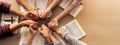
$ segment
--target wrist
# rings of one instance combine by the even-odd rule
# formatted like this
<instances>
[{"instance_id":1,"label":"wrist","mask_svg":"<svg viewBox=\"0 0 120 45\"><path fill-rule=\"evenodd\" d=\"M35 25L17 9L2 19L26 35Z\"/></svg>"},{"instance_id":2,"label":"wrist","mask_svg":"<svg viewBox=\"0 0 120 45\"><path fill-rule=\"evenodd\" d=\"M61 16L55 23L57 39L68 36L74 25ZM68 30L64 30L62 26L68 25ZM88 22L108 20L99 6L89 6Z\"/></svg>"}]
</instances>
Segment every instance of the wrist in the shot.
<instances>
[{"instance_id":1,"label":"wrist","mask_svg":"<svg viewBox=\"0 0 120 45\"><path fill-rule=\"evenodd\" d=\"M59 35L63 35L64 32L58 28L55 29L56 31Z\"/></svg>"},{"instance_id":2,"label":"wrist","mask_svg":"<svg viewBox=\"0 0 120 45\"><path fill-rule=\"evenodd\" d=\"M22 26L28 26L23 22L25 21L23 21L18 24Z\"/></svg>"},{"instance_id":3,"label":"wrist","mask_svg":"<svg viewBox=\"0 0 120 45\"><path fill-rule=\"evenodd\" d=\"M49 8L48 8L44 11L49 12L52 10Z\"/></svg>"},{"instance_id":4,"label":"wrist","mask_svg":"<svg viewBox=\"0 0 120 45\"><path fill-rule=\"evenodd\" d=\"M31 32L31 36L33 37L37 34L32 34Z\"/></svg>"},{"instance_id":5,"label":"wrist","mask_svg":"<svg viewBox=\"0 0 120 45\"><path fill-rule=\"evenodd\" d=\"M72 2L72 5L76 7L79 3L81 1L76 1L76 0Z\"/></svg>"},{"instance_id":6,"label":"wrist","mask_svg":"<svg viewBox=\"0 0 120 45\"><path fill-rule=\"evenodd\" d=\"M30 11L35 9L30 6L27 6L27 10Z\"/></svg>"},{"instance_id":7,"label":"wrist","mask_svg":"<svg viewBox=\"0 0 120 45\"><path fill-rule=\"evenodd\" d=\"M47 43L51 42L50 41L50 37L47 36L46 38L46 36L44 37Z\"/></svg>"},{"instance_id":8,"label":"wrist","mask_svg":"<svg viewBox=\"0 0 120 45\"><path fill-rule=\"evenodd\" d=\"M58 15L57 17L53 18L54 19L58 21L59 19Z\"/></svg>"},{"instance_id":9,"label":"wrist","mask_svg":"<svg viewBox=\"0 0 120 45\"><path fill-rule=\"evenodd\" d=\"M47 38L50 36L45 34L43 35L46 39Z\"/></svg>"}]
</instances>

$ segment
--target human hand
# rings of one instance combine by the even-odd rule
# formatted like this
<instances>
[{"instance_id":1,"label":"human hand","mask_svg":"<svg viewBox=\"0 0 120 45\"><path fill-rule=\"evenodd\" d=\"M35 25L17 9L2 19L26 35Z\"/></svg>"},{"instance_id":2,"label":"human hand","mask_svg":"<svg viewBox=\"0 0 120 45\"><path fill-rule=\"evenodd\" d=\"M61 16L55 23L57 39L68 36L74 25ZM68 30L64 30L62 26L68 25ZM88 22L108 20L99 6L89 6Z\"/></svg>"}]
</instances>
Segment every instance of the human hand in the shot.
<instances>
[{"instance_id":1,"label":"human hand","mask_svg":"<svg viewBox=\"0 0 120 45\"><path fill-rule=\"evenodd\" d=\"M27 20L20 22L20 23L25 26L30 26L30 24L38 24L38 23L32 20Z\"/></svg>"},{"instance_id":2,"label":"human hand","mask_svg":"<svg viewBox=\"0 0 120 45\"><path fill-rule=\"evenodd\" d=\"M38 29L37 27L39 27L35 24L30 24L29 28L32 35L35 35L37 33Z\"/></svg>"},{"instance_id":3,"label":"human hand","mask_svg":"<svg viewBox=\"0 0 120 45\"><path fill-rule=\"evenodd\" d=\"M53 19L48 23L48 27L53 29L57 27L58 27L58 23L57 19L53 18L55 19Z\"/></svg>"},{"instance_id":4,"label":"human hand","mask_svg":"<svg viewBox=\"0 0 120 45\"><path fill-rule=\"evenodd\" d=\"M49 33L49 28L43 24L41 28L38 29L40 33L41 34L45 37L49 37L50 31Z\"/></svg>"},{"instance_id":5,"label":"human hand","mask_svg":"<svg viewBox=\"0 0 120 45\"><path fill-rule=\"evenodd\" d=\"M29 19L38 20L39 18L39 12L38 14L37 10L31 10L26 14L25 18Z\"/></svg>"},{"instance_id":6,"label":"human hand","mask_svg":"<svg viewBox=\"0 0 120 45\"><path fill-rule=\"evenodd\" d=\"M46 19L51 17L51 11L48 11L46 10L42 12L40 16L41 19Z\"/></svg>"}]
</instances>

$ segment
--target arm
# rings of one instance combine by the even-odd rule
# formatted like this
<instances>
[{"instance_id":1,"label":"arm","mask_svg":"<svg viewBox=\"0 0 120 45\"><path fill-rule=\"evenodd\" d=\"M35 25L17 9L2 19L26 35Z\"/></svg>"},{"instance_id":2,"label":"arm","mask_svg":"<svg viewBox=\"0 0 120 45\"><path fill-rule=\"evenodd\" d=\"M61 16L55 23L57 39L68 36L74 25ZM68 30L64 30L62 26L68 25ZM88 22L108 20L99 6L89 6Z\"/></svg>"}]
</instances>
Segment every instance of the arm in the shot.
<instances>
[{"instance_id":1,"label":"arm","mask_svg":"<svg viewBox=\"0 0 120 45\"><path fill-rule=\"evenodd\" d=\"M18 3L22 5L25 9L29 11L31 13L28 15L31 19L35 20L39 19L39 12L38 14L37 9L35 9L28 4L26 0L17 0Z\"/></svg>"},{"instance_id":2,"label":"arm","mask_svg":"<svg viewBox=\"0 0 120 45\"><path fill-rule=\"evenodd\" d=\"M55 6L59 4L61 0L48 0L47 9L46 7L45 11L43 11L40 17L41 18L43 19L47 17L50 17L50 12Z\"/></svg>"},{"instance_id":3,"label":"arm","mask_svg":"<svg viewBox=\"0 0 120 45\"><path fill-rule=\"evenodd\" d=\"M38 23L32 20L26 20L24 21L23 21L17 24L10 25L9 27L11 31L15 31L15 30L24 26L29 26L31 24L36 24Z\"/></svg>"},{"instance_id":4,"label":"arm","mask_svg":"<svg viewBox=\"0 0 120 45\"><path fill-rule=\"evenodd\" d=\"M51 34L50 37L51 41L54 42L54 45L61 45L61 43L55 38L56 37Z\"/></svg>"},{"instance_id":5,"label":"arm","mask_svg":"<svg viewBox=\"0 0 120 45\"><path fill-rule=\"evenodd\" d=\"M47 11L51 11L53 8L60 3L61 0L53 0L53 1L51 0L51 1L49 0L52 3L47 7L47 9L46 9ZM51 1L52 1L52 2Z\"/></svg>"},{"instance_id":6,"label":"arm","mask_svg":"<svg viewBox=\"0 0 120 45\"><path fill-rule=\"evenodd\" d=\"M8 24L1 26L0 27L0 37L4 37L5 35L5 38L8 34L9 35L17 29L24 26L29 26L31 24L37 24L37 23L31 20L25 20L27 21L23 21L17 24L10 25Z\"/></svg>"},{"instance_id":7,"label":"arm","mask_svg":"<svg viewBox=\"0 0 120 45\"><path fill-rule=\"evenodd\" d=\"M27 19L31 19L25 15L28 15L22 12L17 9L14 8L16 7L10 6L12 5L5 2L0 2L0 12L5 13L13 13L19 16L26 18Z\"/></svg>"},{"instance_id":8,"label":"arm","mask_svg":"<svg viewBox=\"0 0 120 45\"><path fill-rule=\"evenodd\" d=\"M31 45L32 41L33 40L35 35L31 34L29 34L25 42L26 44L27 45Z\"/></svg>"},{"instance_id":9,"label":"arm","mask_svg":"<svg viewBox=\"0 0 120 45\"><path fill-rule=\"evenodd\" d=\"M48 27L43 24L41 27L40 29L39 27L39 31L41 35L42 34L48 44L50 42L50 38L49 34L50 34Z\"/></svg>"},{"instance_id":10,"label":"arm","mask_svg":"<svg viewBox=\"0 0 120 45\"><path fill-rule=\"evenodd\" d=\"M53 1L54 0L48 0L47 7L45 8L48 8Z\"/></svg>"},{"instance_id":11,"label":"arm","mask_svg":"<svg viewBox=\"0 0 120 45\"><path fill-rule=\"evenodd\" d=\"M56 17L55 17L57 20L58 21L63 17L65 16L77 6L81 0L73 0L73 2L62 12Z\"/></svg>"},{"instance_id":12,"label":"arm","mask_svg":"<svg viewBox=\"0 0 120 45\"><path fill-rule=\"evenodd\" d=\"M37 29L35 29L31 26L35 26L31 24L29 27L30 28L30 32L26 40L25 41L26 45L31 45L32 41L33 40L35 35L36 35L37 31Z\"/></svg>"},{"instance_id":13,"label":"arm","mask_svg":"<svg viewBox=\"0 0 120 45\"><path fill-rule=\"evenodd\" d=\"M57 29L53 29L61 36L63 37L61 38L63 38L72 45L80 45L82 43L80 41L76 39L68 33L64 33L63 31L58 28L55 28Z\"/></svg>"},{"instance_id":14,"label":"arm","mask_svg":"<svg viewBox=\"0 0 120 45\"><path fill-rule=\"evenodd\" d=\"M25 13L18 11L20 10L15 9L15 7L11 6L12 5L5 2L0 2L0 12L5 13L13 13L19 15L17 16L21 16L24 17L25 15Z\"/></svg>"},{"instance_id":15,"label":"arm","mask_svg":"<svg viewBox=\"0 0 120 45\"><path fill-rule=\"evenodd\" d=\"M23 6L23 7L29 11L32 10L34 10L34 8L30 6L29 5L26 0L17 0L17 2Z\"/></svg>"},{"instance_id":16,"label":"arm","mask_svg":"<svg viewBox=\"0 0 120 45\"><path fill-rule=\"evenodd\" d=\"M11 6L10 11L10 13L13 13L19 16L29 19L29 18L26 17L26 13L22 12L17 9L15 9L15 8Z\"/></svg>"},{"instance_id":17,"label":"arm","mask_svg":"<svg viewBox=\"0 0 120 45\"><path fill-rule=\"evenodd\" d=\"M54 18L48 23L48 27L51 28L56 28L58 26L58 22L61 18L65 16L77 6L81 0L74 0L66 9L57 16Z\"/></svg>"}]
</instances>

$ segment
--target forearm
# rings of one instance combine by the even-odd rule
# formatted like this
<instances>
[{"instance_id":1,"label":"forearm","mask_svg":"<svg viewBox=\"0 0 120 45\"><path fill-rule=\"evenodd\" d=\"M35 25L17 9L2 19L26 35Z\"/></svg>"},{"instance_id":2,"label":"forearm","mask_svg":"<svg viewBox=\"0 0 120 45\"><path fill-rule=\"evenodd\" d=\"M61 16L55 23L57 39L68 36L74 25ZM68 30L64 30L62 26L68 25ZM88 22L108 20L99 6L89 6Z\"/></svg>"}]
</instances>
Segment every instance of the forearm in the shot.
<instances>
[{"instance_id":1,"label":"forearm","mask_svg":"<svg viewBox=\"0 0 120 45\"><path fill-rule=\"evenodd\" d=\"M57 5L59 4L61 0L50 0L49 3L51 3L48 7L46 10L50 11L51 10ZM51 2L51 1L52 1L53 2Z\"/></svg>"},{"instance_id":2,"label":"forearm","mask_svg":"<svg viewBox=\"0 0 120 45\"><path fill-rule=\"evenodd\" d=\"M15 9L15 8L11 6L10 11L10 13L13 13L19 16L24 17L26 14L25 13L20 11L17 9Z\"/></svg>"},{"instance_id":3,"label":"forearm","mask_svg":"<svg viewBox=\"0 0 120 45\"><path fill-rule=\"evenodd\" d=\"M35 35L31 34L29 34L26 40L25 39L25 43L28 45L31 45L33 39Z\"/></svg>"},{"instance_id":4,"label":"forearm","mask_svg":"<svg viewBox=\"0 0 120 45\"><path fill-rule=\"evenodd\" d=\"M61 36L65 33L60 29L58 27L54 29L56 33L57 33Z\"/></svg>"},{"instance_id":5,"label":"forearm","mask_svg":"<svg viewBox=\"0 0 120 45\"><path fill-rule=\"evenodd\" d=\"M57 41L55 37L52 35L50 35L50 38L52 42L56 42Z\"/></svg>"},{"instance_id":6,"label":"forearm","mask_svg":"<svg viewBox=\"0 0 120 45\"><path fill-rule=\"evenodd\" d=\"M45 39L48 44L50 41L50 37L46 36L44 36Z\"/></svg>"},{"instance_id":7,"label":"forearm","mask_svg":"<svg viewBox=\"0 0 120 45\"><path fill-rule=\"evenodd\" d=\"M53 1L54 0L48 0L47 7L45 8L48 8Z\"/></svg>"},{"instance_id":8,"label":"forearm","mask_svg":"<svg viewBox=\"0 0 120 45\"><path fill-rule=\"evenodd\" d=\"M12 32L21 27L24 26L22 23L17 23L19 24L14 24L9 26L9 27Z\"/></svg>"},{"instance_id":9,"label":"forearm","mask_svg":"<svg viewBox=\"0 0 120 45\"><path fill-rule=\"evenodd\" d=\"M35 9L29 5L26 0L17 0L18 3L22 5L25 9L29 11Z\"/></svg>"},{"instance_id":10,"label":"forearm","mask_svg":"<svg viewBox=\"0 0 120 45\"><path fill-rule=\"evenodd\" d=\"M20 16L24 17L25 13L21 12L17 9L14 9L16 8L12 6L12 5L5 2L0 2L0 12L5 13L13 13L19 16Z\"/></svg>"},{"instance_id":11,"label":"forearm","mask_svg":"<svg viewBox=\"0 0 120 45\"><path fill-rule=\"evenodd\" d=\"M70 13L68 12L70 12L77 6L79 2L75 0L67 7L67 8L56 17L55 17L59 22L60 19L68 14Z\"/></svg>"}]
</instances>

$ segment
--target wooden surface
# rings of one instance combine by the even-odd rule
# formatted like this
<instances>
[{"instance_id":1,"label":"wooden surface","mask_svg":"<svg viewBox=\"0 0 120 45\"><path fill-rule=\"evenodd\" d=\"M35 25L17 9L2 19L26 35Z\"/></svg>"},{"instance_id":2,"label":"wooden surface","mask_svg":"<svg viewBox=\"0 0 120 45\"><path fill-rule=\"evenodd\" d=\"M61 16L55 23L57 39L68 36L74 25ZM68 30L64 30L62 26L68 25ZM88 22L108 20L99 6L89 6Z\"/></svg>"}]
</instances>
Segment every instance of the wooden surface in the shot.
<instances>
[{"instance_id":1,"label":"wooden surface","mask_svg":"<svg viewBox=\"0 0 120 45\"><path fill-rule=\"evenodd\" d=\"M120 7L119 3L120 5L120 0L83 0L83 4L84 8L82 11L76 18L79 22L86 33L88 35L86 36L82 39L81 40L89 45L120 45L120 34L119 36L120 32ZM2 44L5 45L9 45L8 43L11 43L8 41L15 41L16 39L18 37L14 38L15 37L4 40L0 40L0 45ZM63 25L72 19L74 19L70 16L66 16L66 17L61 20L63 21L60 21L60 24ZM17 42L12 42L16 44L19 42L16 41ZM11 40L11 39L15 39L15 40ZM68 18L71 17L71 19ZM6 42L4 41L7 41L7 44Z\"/></svg>"},{"instance_id":2,"label":"wooden surface","mask_svg":"<svg viewBox=\"0 0 120 45\"><path fill-rule=\"evenodd\" d=\"M87 36L82 39L82 41L83 41L87 43L89 44L87 45L120 45L120 7L119 3L120 5L120 0L83 0L83 4L84 8L82 12L77 16L77 19L85 31L87 35Z\"/></svg>"}]
</instances>

